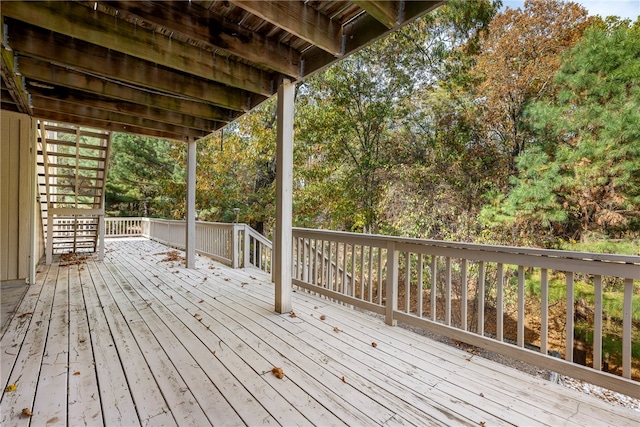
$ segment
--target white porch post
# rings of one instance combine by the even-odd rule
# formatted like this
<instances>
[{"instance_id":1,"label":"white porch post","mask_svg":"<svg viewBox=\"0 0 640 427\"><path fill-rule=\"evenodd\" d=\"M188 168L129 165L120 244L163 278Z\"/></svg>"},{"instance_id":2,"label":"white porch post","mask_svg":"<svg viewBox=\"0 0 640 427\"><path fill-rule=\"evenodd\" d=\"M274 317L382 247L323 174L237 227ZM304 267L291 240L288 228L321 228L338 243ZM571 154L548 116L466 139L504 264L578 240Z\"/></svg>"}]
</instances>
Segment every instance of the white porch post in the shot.
<instances>
[{"instance_id":1,"label":"white porch post","mask_svg":"<svg viewBox=\"0 0 640 427\"><path fill-rule=\"evenodd\" d=\"M188 145L187 172L187 184L186 211L186 234L185 238L186 264L186 268L195 269L195 211L196 189L196 140L189 140Z\"/></svg>"},{"instance_id":2,"label":"white porch post","mask_svg":"<svg viewBox=\"0 0 640 427\"><path fill-rule=\"evenodd\" d=\"M277 158L276 183L277 187L276 202L276 220L274 254L275 311L279 313L286 313L291 311L292 261L292 196L293 174L293 129L295 85L285 79L278 88L277 103Z\"/></svg>"}]
</instances>

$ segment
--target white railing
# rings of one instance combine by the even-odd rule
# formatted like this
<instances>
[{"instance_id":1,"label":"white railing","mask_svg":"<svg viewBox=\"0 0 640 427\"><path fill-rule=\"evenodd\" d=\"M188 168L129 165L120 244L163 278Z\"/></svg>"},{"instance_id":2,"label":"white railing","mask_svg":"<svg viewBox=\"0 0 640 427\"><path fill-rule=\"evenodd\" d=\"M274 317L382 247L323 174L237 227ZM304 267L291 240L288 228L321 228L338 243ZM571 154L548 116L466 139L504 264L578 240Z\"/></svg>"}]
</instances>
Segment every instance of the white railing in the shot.
<instances>
[{"instance_id":1,"label":"white railing","mask_svg":"<svg viewBox=\"0 0 640 427\"><path fill-rule=\"evenodd\" d=\"M226 265L236 268L253 266L266 272L271 273L271 266L272 246L270 241L246 224L233 224L196 221L196 242L195 247L197 252L212 258ZM115 217L105 219L105 237L129 237L142 236L179 249L185 249L185 221L145 218L123 218Z\"/></svg>"},{"instance_id":2,"label":"white railing","mask_svg":"<svg viewBox=\"0 0 640 427\"><path fill-rule=\"evenodd\" d=\"M640 277L640 257L469 244L294 228L293 284L307 290L384 316L388 324L403 322L477 346L636 397L640 397L640 383L631 379L632 364L632 337L638 337L638 320L632 318L632 299ZM603 308L603 284L615 281L622 290L620 316L615 318ZM585 287L594 293L594 305L578 303ZM614 325L615 336L603 336L603 321ZM564 345L551 345L551 333L561 340ZM635 373L640 369L640 360L633 359ZM603 367L618 374L603 372ZM588 313L580 312L586 305ZM553 311L550 318L550 300Z\"/></svg>"},{"instance_id":3,"label":"white railing","mask_svg":"<svg viewBox=\"0 0 640 427\"><path fill-rule=\"evenodd\" d=\"M550 370L640 398L640 385L637 380L640 369L640 359L632 357L632 340L640 336L638 314L634 313L633 297L640 285L640 257L471 244L293 228L293 284L308 291L382 315L391 326L399 321L473 345L485 348ZM246 224L196 222L196 250L234 268L251 266L271 272L272 243ZM177 248L184 248L186 222L144 218L127 225L115 225L106 229L121 233L141 229L140 235ZM612 300L611 294L604 289L620 288L618 314L613 315L605 302ZM584 302L586 288L593 296L593 303ZM120 220L112 217L107 222Z\"/></svg>"},{"instance_id":4,"label":"white railing","mask_svg":"<svg viewBox=\"0 0 640 427\"><path fill-rule=\"evenodd\" d=\"M147 219L138 217L116 217L114 218L105 218L105 237L128 237L143 236L143 222Z\"/></svg>"}]
</instances>

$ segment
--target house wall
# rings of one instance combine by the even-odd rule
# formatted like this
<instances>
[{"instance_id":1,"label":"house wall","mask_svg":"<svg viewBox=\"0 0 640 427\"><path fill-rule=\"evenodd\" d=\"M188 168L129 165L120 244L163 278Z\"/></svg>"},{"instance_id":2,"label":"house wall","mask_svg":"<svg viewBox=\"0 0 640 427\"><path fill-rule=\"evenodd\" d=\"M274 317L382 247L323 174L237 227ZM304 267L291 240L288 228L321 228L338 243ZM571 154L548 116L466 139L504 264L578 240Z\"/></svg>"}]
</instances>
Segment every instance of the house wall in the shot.
<instances>
[{"instance_id":1,"label":"house wall","mask_svg":"<svg viewBox=\"0 0 640 427\"><path fill-rule=\"evenodd\" d=\"M42 237L42 226L35 235L39 237L32 240L32 232L31 213L35 206L32 190L32 184L35 178L33 170L31 146L35 141L35 133L32 119L27 115L4 111L0 111L0 253L0 283L4 285L27 280L30 274L31 243L40 243L41 247L35 250L35 257L37 261L43 252Z\"/></svg>"}]
</instances>

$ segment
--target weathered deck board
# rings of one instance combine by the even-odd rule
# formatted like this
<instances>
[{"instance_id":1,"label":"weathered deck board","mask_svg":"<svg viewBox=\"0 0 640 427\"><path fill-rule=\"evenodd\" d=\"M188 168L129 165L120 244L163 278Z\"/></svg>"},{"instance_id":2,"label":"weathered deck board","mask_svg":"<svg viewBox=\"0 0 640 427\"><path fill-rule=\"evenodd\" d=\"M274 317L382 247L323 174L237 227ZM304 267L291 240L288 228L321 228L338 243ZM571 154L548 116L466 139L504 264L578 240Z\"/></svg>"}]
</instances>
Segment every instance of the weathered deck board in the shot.
<instances>
[{"instance_id":1,"label":"weathered deck board","mask_svg":"<svg viewBox=\"0 0 640 427\"><path fill-rule=\"evenodd\" d=\"M256 271L231 270L199 257L196 270L186 270L176 262L162 262L168 248L143 239L109 241L105 263L89 260L82 265L41 267L37 284L30 287L2 337L2 387L15 382L17 391L3 393L0 403L2 425L146 425L476 425L482 422L491 425L636 425L639 414L527 375L399 328L388 327L378 318L301 291L293 293L295 317L273 313L273 288L267 275ZM286 376L281 381L270 373L272 366L282 367ZM32 419L19 413L27 407L35 413Z\"/></svg>"}]
</instances>

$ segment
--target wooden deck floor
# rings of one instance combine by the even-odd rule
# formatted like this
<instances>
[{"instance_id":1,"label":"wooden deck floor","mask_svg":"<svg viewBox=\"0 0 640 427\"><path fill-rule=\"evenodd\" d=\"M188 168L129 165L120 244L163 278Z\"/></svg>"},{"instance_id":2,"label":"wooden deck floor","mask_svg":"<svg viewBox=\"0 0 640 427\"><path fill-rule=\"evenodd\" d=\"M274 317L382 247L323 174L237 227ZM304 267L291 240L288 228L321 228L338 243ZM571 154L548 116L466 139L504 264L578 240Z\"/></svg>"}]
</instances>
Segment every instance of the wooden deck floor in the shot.
<instances>
[{"instance_id":1,"label":"wooden deck floor","mask_svg":"<svg viewBox=\"0 0 640 427\"><path fill-rule=\"evenodd\" d=\"M419 336L401 328L391 328L375 318L302 292L294 293L295 316L273 314L273 286L262 272L229 269L200 257L197 270L184 270L178 262L164 261L168 248L146 240L108 240L105 262L89 259L77 265L61 262L39 267L37 284L30 287L2 337L1 386L16 385L15 391L4 391L0 405L2 426L25 425L172 425L193 426L216 425L487 425L637 425L638 414ZM273 367L281 367L286 377L279 379L270 372ZM23 407L31 411L33 416L22 415Z\"/></svg>"}]
</instances>

